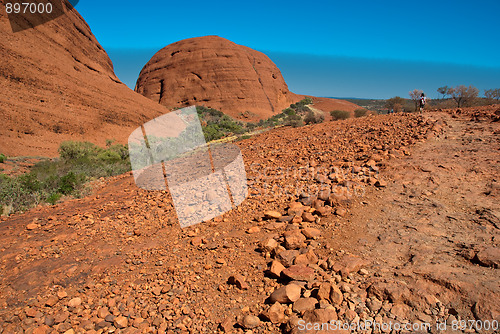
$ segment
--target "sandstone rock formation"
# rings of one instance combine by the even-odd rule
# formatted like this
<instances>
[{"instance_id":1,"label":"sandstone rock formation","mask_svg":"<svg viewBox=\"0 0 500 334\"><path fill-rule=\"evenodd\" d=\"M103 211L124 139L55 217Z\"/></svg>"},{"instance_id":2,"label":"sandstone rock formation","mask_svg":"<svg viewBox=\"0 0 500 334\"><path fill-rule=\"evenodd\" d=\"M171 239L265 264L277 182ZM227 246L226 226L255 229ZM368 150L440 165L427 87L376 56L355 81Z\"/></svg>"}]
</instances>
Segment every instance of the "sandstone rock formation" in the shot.
<instances>
[{"instance_id":1,"label":"sandstone rock formation","mask_svg":"<svg viewBox=\"0 0 500 334\"><path fill-rule=\"evenodd\" d=\"M112 62L92 33L89 27L76 10L67 5L66 14L38 27L14 33L4 10L0 11L0 89L1 93L0 98L0 152L9 155L55 156L60 143L65 140L86 140L103 145L106 139L115 139L124 143L132 130L144 122L169 111L134 92L121 83L114 74Z\"/></svg>"},{"instance_id":2,"label":"sandstone rock formation","mask_svg":"<svg viewBox=\"0 0 500 334\"><path fill-rule=\"evenodd\" d=\"M145 96L170 108L191 105L204 105L218 109L235 118L252 120L266 118L279 112L290 104L299 101L300 97L290 92L279 70L273 62L264 54L247 47L236 44L226 39L216 36L207 36L179 41L167 46L154 55L141 72L136 85L136 91Z\"/></svg>"},{"instance_id":3,"label":"sandstone rock formation","mask_svg":"<svg viewBox=\"0 0 500 334\"><path fill-rule=\"evenodd\" d=\"M217 36L207 36L183 40L169 45L156 53L144 67L139 76L135 91L169 108L180 107L191 105L203 105L217 109L235 118L247 121L254 121L267 118L280 112L291 104L300 101L305 96L295 94L289 91L286 83L279 69L265 54ZM350 111L360 107L346 101L342 101L337 108ZM332 99L320 99L329 101L329 107L337 101Z\"/></svg>"}]
</instances>

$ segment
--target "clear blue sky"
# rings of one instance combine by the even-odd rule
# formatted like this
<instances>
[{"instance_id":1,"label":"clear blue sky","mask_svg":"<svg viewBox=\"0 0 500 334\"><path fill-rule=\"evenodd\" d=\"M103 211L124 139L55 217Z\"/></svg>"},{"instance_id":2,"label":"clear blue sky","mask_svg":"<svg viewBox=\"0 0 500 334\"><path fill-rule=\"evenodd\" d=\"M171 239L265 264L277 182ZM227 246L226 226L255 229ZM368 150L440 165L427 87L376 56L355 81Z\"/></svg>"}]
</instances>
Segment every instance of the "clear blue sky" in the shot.
<instances>
[{"instance_id":1,"label":"clear blue sky","mask_svg":"<svg viewBox=\"0 0 500 334\"><path fill-rule=\"evenodd\" d=\"M168 44L187 38L208 35L217 35L266 53L280 68L291 90L298 93L327 96L386 98L396 95L407 96L408 91L415 88L425 89L432 98L437 87L444 85L472 84L481 89L500 87L500 60L499 25L500 0L481 1L349 1L221 1L217 2L203 1L89 1L81 0L76 8L88 23L99 41L108 52L114 64L117 75L127 84L133 88L138 72L155 52Z\"/></svg>"}]
</instances>

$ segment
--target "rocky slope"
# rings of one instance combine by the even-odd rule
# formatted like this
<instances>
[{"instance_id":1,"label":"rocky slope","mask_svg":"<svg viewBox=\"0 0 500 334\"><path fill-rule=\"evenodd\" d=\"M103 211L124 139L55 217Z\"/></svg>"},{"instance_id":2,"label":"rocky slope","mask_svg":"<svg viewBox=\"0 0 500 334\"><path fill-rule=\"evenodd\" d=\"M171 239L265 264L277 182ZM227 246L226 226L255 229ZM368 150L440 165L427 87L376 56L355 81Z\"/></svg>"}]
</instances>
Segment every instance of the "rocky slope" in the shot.
<instances>
[{"instance_id":1,"label":"rocky slope","mask_svg":"<svg viewBox=\"0 0 500 334\"><path fill-rule=\"evenodd\" d=\"M395 114L324 123L297 129L281 128L238 142L244 156L250 190L249 196L238 208L210 221L184 229L179 228L168 192L149 192L137 188L129 174L111 179L91 196L1 219L0 232L0 331L48 333L62 332L175 333L251 332L256 333L299 333L299 321L322 322L337 320L346 323L366 320L389 324L432 324L432 333L437 333L436 324L446 324L449 333L474 332L474 329L450 330L460 320L498 320L499 225L498 220L498 145L499 125L493 112L464 110L459 114L436 113L420 115Z\"/></svg>"},{"instance_id":2,"label":"rocky slope","mask_svg":"<svg viewBox=\"0 0 500 334\"><path fill-rule=\"evenodd\" d=\"M0 152L9 155L56 156L59 143L65 140L87 140L103 145L106 139L115 139L123 143L134 128L148 120L168 111L164 108L132 91L119 81L113 71L113 64L92 33L89 27L75 9L66 9L66 14L35 28L13 33L4 9L0 13L0 88L1 92L0 97Z\"/></svg>"},{"instance_id":3,"label":"rocky slope","mask_svg":"<svg viewBox=\"0 0 500 334\"><path fill-rule=\"evenodd\" d=\"M170 108L192 105L203 105L217 109L235 118L247 121L254 121L267 118L280 112L291 104L300 101L304 96L295 94L289 91L280 71L276 66L265 54L217 36L206 36L183 40L167 46L154 55L141 71L136 86L136 91L145 96ZM327 112L336 109L351 111L359 107L349 102L331 99L321 99L329 100Z\"/></svg>"}]
</instances>

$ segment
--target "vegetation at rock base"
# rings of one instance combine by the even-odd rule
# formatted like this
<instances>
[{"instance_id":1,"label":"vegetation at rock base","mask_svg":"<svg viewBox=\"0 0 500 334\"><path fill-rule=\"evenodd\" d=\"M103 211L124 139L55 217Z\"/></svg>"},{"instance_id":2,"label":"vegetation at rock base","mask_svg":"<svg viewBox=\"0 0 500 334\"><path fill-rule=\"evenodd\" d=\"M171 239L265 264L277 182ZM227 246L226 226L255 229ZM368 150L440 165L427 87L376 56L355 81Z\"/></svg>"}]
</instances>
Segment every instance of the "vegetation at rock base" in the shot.
<instances>
[{"instance_id":1,"label":"vegetation at rock base","mask_svg":"<svg viewBox=\"0 0 500 334\"><path fill-rule=\"evenodd\" d=\"M367 112L367 110L365 109L363 109L359 108L361 109L357 109L354 111L354 115L357 119L357 117L362 117L366 116Z\"/></svg>"},{"instance_id":2,"label":"vegetation at rock base","mask_svg":"<svg viewBox=\"0 0 500 334\"><path fill-rule=\"evenodd\" d=\"M330 114L333 120L342 120L350 118L350 114L348 111L338 110L334 110L330 112Z\"/></svg>"},{"instance_id":3,"label":"vegetation at rock base","mask_svg":"<svg viewBox=\"0 0 500 334\"><path fill-rule=\"evenodd\" d=\"M17 176L8 176L0 173L0 205L4 214L27 210L41 203L55 204L62 196L71 196L78 197L84 194L87 187L87 182L103 177L118 175L131 170L128 154L128 148L123 145L112 145L110 141L105 149L89 142L80 142L68 141L62 143L59 148L59 158L49 159L36 163L31 169L29 173Z\"/></svg>"}]
</instances>

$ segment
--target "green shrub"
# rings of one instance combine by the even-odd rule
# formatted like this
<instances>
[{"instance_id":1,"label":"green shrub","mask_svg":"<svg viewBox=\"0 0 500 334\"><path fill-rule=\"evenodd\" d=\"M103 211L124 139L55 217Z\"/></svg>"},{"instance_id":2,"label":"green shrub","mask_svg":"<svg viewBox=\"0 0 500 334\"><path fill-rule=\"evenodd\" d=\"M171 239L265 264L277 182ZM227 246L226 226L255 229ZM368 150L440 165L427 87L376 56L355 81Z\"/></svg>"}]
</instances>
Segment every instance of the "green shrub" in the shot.
<instances>
[{"instance_id":1,"label":"green shrub","mask_svg":"<svg viewBox=\"0 0 500 334\"><path fill-rule=\"evenodd\" d=\"M104 150L94 144L89 142L85 142L65 141L60 145L59 150L59 154L61 158L68 161L71 160L88 159L96 156Z\"/></svg>"},{"instance_id":2,"label":"green shrub","mask_svg":"<svg viewBox=\"0 0 500 334\"><path fill-rule=\"evenodd\" d=\"M47 197L46 202L52 205L54 205L59 201L62 196L62 194L60 193L52 193Z\"/></svg>"},{"instance_id":3,"label":"green shrub","mask_svg":"<svg viewBox=\"0 0 500 334\"><path fill-rule=\"evenodd\" d=\"M60 185L58 189L59 192L65 195L68 195L74 192L77 188L79 186L84 182L84 178L81 174L77 176L74 172L70 172L64 176L60 179Z\"/></svg>"},{"instance_id":4,"label":"green shrub","mask_svg":"<svg viewBox=\"0 0 500 334\"><path fill-rule=\"evenodd\" d=\"M122 158L118 152L110 150L105 150L97 155L97 159L107 163L114 163L119 161L123 159Z\"/></svg>"},{"instance_id":5,"label":"green shrub","mask_svg":"<svg viewBox=\"0 0 500 334\"><path fill-rule=\"evenodd\" d=\"M25 174L18 176L18 181L22 189L29 192L36 192L40 190L41 189L41 185L40 181L36 178L36 175L29 173L30 174Z\"/></svg>"},{"instance_id":6,"label":"green shrub","mask_svg":"<svg viewBox=\"0 0 500 334\"><path fill-rule=\"evenodd\" d=\"M7 157L3 154L0 154L0 163L4 163Z\"/></svg>"},{"instance_id":7,"label":"green shrub","mask_svg":"<svg viewBox=\"0 0 500 334\"><path fill-rule=\"evenodd\" d=\"M338 110L334 110L330 112L330 114L333 120L342 120L350 118L350 114L348 111Z\"/></svg>"},{"instance_id":8,"label":"green shrub","mask_svg":"<svg viewBox=\"0 0 500 334\"><path fill-rule=\"evenodd\" d=\"M60 158L43 160L34 165L29 172L23 175L10 177L0 174L0 207L11 207L8 212L15 212L27 210L40 203L46 202L52 204L56 203L63 195L79 196L85 187L85 183L96 178L121 174L131 170L127 146L116 144L104 149L87 142L63 142L59 148Z\"/></svg>"},{"instance_id":9,"label":"green shrub","mask_svg":"<svg viewBox=\"0 0 500 334\"><path fill-rule=\"evenodd\" d=\"M367 112L367 110L365 109L356 109L354 112L354 116L357 117L362 117L366 116Z\"/></svg>"}]
</instances>

